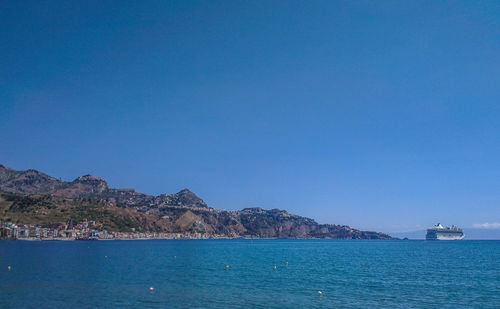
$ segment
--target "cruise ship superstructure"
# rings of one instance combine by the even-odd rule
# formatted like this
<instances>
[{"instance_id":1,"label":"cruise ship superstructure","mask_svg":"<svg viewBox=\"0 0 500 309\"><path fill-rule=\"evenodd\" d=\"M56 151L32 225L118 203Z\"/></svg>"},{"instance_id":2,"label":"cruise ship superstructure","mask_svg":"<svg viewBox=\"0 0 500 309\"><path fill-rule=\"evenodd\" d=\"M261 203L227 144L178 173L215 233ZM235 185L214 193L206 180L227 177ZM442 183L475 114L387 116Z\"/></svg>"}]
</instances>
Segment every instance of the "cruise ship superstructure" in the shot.
<instances>
[{"instance_id":1,"label":"cruise ship superstructure","mask_svg":"<svg viewBox=\"0 0 500 309\"><path fill-rule=\"evenodd\" d=\"M427 229L426 240L460 240L464 239L465 235L461 229L453 225L450 227L445 227L439 223L434 226L430 228Z\"/></svg>"}]
</instances>

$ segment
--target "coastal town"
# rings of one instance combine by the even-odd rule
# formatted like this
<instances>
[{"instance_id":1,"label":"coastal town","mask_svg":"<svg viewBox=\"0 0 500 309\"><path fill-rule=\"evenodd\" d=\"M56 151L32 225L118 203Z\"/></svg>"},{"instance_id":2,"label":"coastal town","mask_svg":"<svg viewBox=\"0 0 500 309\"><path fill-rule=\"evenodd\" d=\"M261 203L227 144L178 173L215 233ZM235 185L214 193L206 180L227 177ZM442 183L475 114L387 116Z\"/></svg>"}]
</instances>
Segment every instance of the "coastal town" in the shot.
<instances>
[{"instance_id":1,"label":"coastal town","mask_svg":"<svg viewBox=\"0 0 500 309\"><path fill-rule=\"evenodd\" d=\"M19 224L15 224L11 222L0 222L0 240L27 240L31 241L42 240L58 240L62 241L81 240L131 240L135 239L139 240L148 239L197 239L220 238L227 238L227 237L193 232L173 233L141 232L136 232L133 227L131 232L110 232L102 228L102 224L92 221L85 220L75 225L71 219L69 222L60 224L54 228L43 227L34 225Z\"/></svg>"}]
</instances>

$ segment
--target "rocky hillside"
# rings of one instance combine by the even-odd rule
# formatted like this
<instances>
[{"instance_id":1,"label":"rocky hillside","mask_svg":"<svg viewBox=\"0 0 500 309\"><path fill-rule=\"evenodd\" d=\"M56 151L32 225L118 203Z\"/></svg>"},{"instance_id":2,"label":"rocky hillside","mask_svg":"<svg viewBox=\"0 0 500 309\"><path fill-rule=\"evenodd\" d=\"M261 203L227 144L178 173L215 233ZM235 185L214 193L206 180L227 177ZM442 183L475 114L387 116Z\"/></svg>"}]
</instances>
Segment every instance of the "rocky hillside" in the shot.
<instances>
[{"instance_id":1,"label":"rocky hillside","mask_svg":"<svg viewBox=\"0 0 500 309\"><path fill-rule=\"evenodd\" d=\"M7 192L25 194L35 194L42 195L47 194L61 197L72 198L87 198L103 200L145 211L149 209L159 209L170 206L180 206L206 208L208 207L206 203L187 188L175 194L162 194L158 196L153 196L146 194L137 192L133 189L116 189L110 188L104 179L88 175L82 176L77 178L71 182L62 181L35 170L15 171L0 164L0 191Z\"/></svg>"},{"instance_id":2,"label":"rocky hillside","mask_svg":"<svg viewBox=\"0 0 500 309\"><path fill-rule=\"evenodd\" d=\"M134 229L138 231L167 231L171 230L168 222L158 217L136 211L130 208L116 206L111 203L100 200L80 199L70 199L48 195L24 195L13 193L6 193L4 192L0 194L0 221L22 224L38 225L44 227L55 228L62 223L66 223L71 219L76 223L84 221L85 219L99 222L107 231L122 232L130 232Z\"/></svg>"},{"instance_id":3,"label":"rocky hillside","mask_svg":"<svg viewBox=\"0 0 500 309\"><path fill-rule=\"evenodd\" d=\"M50 227L72 219L77 222L84 219L92 220L102 223L105 229L112 231L148 231L182 233L200 233L211 236L275 238L331 238L354 239L392 239L387 234L356 230L344 225L319 224L312 219L294 215L279 209L265 210L261 208L248 208L238 211L230 211L218 210L207 206L205 202L187 189L174 194L165 194L154 196L136 192L132 189L111 189L103 179L88 175L80 177L71 182L64 182L34 170L16 171L0 165L0 203L0 220L26 224L35 224Z\"/></svg>"}]
</instances>

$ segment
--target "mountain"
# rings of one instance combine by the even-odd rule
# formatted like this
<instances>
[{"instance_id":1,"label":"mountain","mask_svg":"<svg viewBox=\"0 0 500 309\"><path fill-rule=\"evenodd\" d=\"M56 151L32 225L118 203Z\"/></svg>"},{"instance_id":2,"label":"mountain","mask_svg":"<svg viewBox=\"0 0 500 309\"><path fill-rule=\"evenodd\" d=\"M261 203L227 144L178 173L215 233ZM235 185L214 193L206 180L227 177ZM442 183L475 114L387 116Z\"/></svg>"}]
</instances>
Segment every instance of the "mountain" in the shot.
<instances>
[{"instance_id":1,"label":"mountain","mask_svg":"<svg viewBox=\"0 0 500 309\"><path fill-rule=\"evenodd\" d=\"M45 194L53 192L61 186L62 182L54 178L35 170L31 169L19 172L1 165L0 166L0 191L21 193L24 194L36 194L34 193Z\"/></svg>"},{"instance_id":2,"label":"mountain","mask_svg":"<svg viewBox=\"0 0 500 309\"><path fill-rule=\"evenodd\" d=\"M0 164L0 191L5 192L25 194L47 194L61 197L72 198L86 198L111 201L110 202L145 211L151 209L159 209L170 206L200 207L205 208L209 207L204 201L189 190L185 189L175 194L162 194L158 196L152 196L147 194L135 192L135 189L116 189L110 188L104 179L88 175L82 176L77 178L71 182L62 181L35 170L16 171Z\"/></svg>"},{"instance_id":3,"label":"mountain","mask_svg":"<svg viewBox=\"0 0 500 309\"><path fill-rule=\"evenodd\" d=\"M267 210L257 207L234 211L218 210L208 206L202 199L188 189L184 189L174 194L163 194L155 196L137 192L133 189L111 189L105 180L91 175L80 176L71 182L64 182L35 170L17 171L0 165L0 221L6 221L52 227L71 219L76 222L86 219L98 222L108 231L149 231L173 233L200 233L210 236L276 238L330 238L353 239L393 239L388 235L375 232L357 230L344 225L319 224L312 219L291 214L284 210L275 209Z\"/></svg>"}]
</instances>

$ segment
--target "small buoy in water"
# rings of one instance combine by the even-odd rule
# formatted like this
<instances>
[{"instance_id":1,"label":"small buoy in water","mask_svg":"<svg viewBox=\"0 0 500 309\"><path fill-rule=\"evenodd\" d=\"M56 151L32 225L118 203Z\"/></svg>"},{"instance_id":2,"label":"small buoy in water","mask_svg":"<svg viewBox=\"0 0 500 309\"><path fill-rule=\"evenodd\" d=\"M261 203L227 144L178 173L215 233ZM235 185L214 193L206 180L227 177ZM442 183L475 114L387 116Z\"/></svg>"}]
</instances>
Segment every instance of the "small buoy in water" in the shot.
<instances>
[{"instance_id":1,"label":"small buoy in water","mask_svg":"<svg viewBox=\"0 0 500 309\"><path fill-rule=\"evenodd\" d=\"M323 292L322 291L318 291L318 295L321 296L323 295Z\"/></svg>"},{"instance_id":2,"label":"small buoy in water","mask_svg":"<svg viewBox=\"0 0 500 309\"><path fill-rule=\"evenodd\" d=\"M8 270L10 271L11 270L11 266L8 266Z\"/></svg>"},{"instance_id":3,"label":"small buoy in water","mask_svg":"<svg viewBox=\"0 0 500 309\"><path fill-rule=\"evenodd\" d=\"M151 287L148 289L152 292L154 292L154 288L152 287Z\"/></svg>"},{"instance_id":4,"label":"small buoy in water","mask_svg":"<svg viewBox=\"0 0 500 309\"><path fill-rule=\"evenodd\" d=\"M226 269L229 269L230 268L229 265L226 265Z\"/></svg>"},{"instance_id":5,"label":"small buoy in water","mask_svg":"<svg viewBox=\"0 0 500 309\"><path fill-rule=\"evenodd\" d=\"M176 259L176 256L172 257L175 259Z\"/></svg>"},{"instance_id":6,"label":"small buoy in water","mask_svg":"<svg viewBox=\"0 0 500 309\"><path fill-rule=\"evenodd\" d=\"M274 269L277 269L277 266L275 264Z\"/></svg>"},{"instance_id":7,"label":"small buoy in water","mask_svg":"<svg viewBox=\"0 0 500 309\"><path fill-rule=\"evenodd\" d=\"M288 265L288 261L287 260L286 265Z\"/></svg>"}]
</instances>

